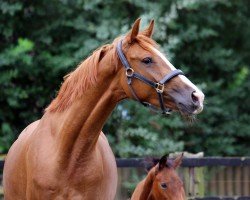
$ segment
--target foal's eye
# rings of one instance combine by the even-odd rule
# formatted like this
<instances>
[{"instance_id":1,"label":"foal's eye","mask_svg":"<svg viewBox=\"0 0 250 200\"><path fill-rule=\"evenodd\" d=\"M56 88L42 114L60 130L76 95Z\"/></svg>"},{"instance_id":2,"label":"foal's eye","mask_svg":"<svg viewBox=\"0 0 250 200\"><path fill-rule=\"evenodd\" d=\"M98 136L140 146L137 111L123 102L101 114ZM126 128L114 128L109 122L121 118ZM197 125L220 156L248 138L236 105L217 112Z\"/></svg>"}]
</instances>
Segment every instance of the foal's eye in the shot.
<instances>
[{"instance_id":1,"label":"foal's eye","mask_svg":"<svg viewBox=\"0 0 250 200\"><path fill-rule=\"evenodd\" d=\"M148 57L145 58L141 61L146 64L148 64L152 63L152 58Z\"/></svg>"},{"instance_id":2,"label":"foal's eye","mask_svg":"<svg viewBox=\"0 0 250 200\"><path fill-rule=\"evenodd\" d=\"M161 183L160 185L162 189L167 189L167 184L165 183Z\"/></svg>"}]
</instances>

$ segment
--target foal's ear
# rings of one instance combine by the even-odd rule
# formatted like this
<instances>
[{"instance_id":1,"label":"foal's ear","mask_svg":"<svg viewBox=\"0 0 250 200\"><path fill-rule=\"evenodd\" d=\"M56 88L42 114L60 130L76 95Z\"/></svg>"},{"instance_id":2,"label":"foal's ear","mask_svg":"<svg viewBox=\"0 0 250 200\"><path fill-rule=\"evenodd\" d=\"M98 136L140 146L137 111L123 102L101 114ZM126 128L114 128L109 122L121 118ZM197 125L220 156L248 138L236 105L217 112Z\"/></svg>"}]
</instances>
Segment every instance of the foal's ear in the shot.
<instances>
[{"instance_id":1,"label":"foal's ear","mask_svg":"<svg viewBox=\"0 0 250 200\"><path fill-rule=\"evenodd\" d=\"M147 173L155 166L159 163L159 159L150 157L146 157L143 161L142 163L144 167L144 169L145 169Z\"/></svg>"},{"instance_id":2,"label":"foal's ear","mask_svg":"<svg viewBox=\"0 0 250 200\"><path fill-rule=\"evenodd\" d=\"M146 36L147 37L152 37L154 29L154 20L151 20L150 23L146 29L141 32L141 34Z\"/></svg>"},{"instance_id":3,"label":"foal's ear","mask_svg":"<svg viewBox=\"0 0 250 200\"><path fill-rule=\"evenodd\" d=\"M163 169L166 165L167 159L167 155L165 155L162 157L161 158L159 162L159 168L158 166L159 170L159 171Z\"/></svg>"},{"instance_id":4,"label":"foal's ear","mask_svg":"<svg viewBox=\"0 0 250 200\"><path fill-rule=\"evenodd\" d=\"M173 167L175 169L179 167L181 165L184 154L183 152L181 155L180 155L174 160Z\"/></svg>"},{"instance_id":5,"label":"foal's ear","mask_svg":"<svg viewBox=\"0 0 250 200\"><path fill-rule=\"evenodd\" d=\"M126 38L128 41L128 43L133 43L135 39L139 32L139 30L141 18L138 18L134 23L131 30L126 37Z\"/></svg>"}]
</instances>

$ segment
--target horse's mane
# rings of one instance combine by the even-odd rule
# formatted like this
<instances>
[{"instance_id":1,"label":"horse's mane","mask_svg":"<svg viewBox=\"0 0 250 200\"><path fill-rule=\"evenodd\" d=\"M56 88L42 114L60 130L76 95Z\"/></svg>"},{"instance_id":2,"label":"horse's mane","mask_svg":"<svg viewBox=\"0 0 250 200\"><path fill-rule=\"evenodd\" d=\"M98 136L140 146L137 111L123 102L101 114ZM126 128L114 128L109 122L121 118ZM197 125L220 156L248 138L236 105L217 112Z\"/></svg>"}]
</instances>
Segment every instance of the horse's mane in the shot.
<instances>
[{"instance_id":1,"label":"horse's mane","mask_svg":"<svg viewBox=\"0 0 250 200\"><path fill-rule=\"evenodd\" d=\"M45 111L54 112L59 112L63 111L71 105L75 100L80 98L82 95L88 88L96 83L98 76L98 68L100 60L105 56L106 52L113 50L112 54L110 57L110 63L115 62L116 68L118 65L118 57L115 49L118 42L121 37L117 37L112 44L107 44L101 47L96 50L85 60L78 65L76 69L64 77L64 81L56 97L46 109ZM136 39L139 45L146 50L150 51L149 45L157 46L153 40L142 35L138 35Z\"/></svg>"},{"instance_id":2,"label":"horse's mane","mask_svg":"<svg viewBox=\"0 0 250 200\"><path fill-rule=\"evenodd\" d=\"M94 51L89 57L78 65L76 69L65 76L64 77L64 81L56 97L46 109L46 111L55 112L55 111L59 111L59 112L64 110L72 104L73 101L81 97L82 93L91 86L96 83L98 74L98 66L100 61L104 55L104 53L112 49L113 48L113 44L107 44ZM115 54L112 56L116 56Z\"/></svg>"}]
</instances>

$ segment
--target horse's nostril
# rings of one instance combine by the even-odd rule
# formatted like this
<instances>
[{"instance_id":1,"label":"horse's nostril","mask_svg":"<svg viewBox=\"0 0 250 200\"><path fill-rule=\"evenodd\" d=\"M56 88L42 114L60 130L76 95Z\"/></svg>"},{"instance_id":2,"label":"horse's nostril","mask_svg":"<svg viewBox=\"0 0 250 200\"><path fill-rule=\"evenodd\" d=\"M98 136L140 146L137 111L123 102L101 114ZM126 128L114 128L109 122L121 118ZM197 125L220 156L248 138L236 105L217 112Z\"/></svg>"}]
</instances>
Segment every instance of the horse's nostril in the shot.
<instances>
[{"instance_id":1,"label":"horse's nostril","mask_svg":"<svg viewBox=\"0 0 250 200\"><path fill-rule=\"evenodd\" d=\"M194 103L197 103L199 100L200 99L196 96L196 92L192 92L191 96Z\"/></svg>"}]
</instances>

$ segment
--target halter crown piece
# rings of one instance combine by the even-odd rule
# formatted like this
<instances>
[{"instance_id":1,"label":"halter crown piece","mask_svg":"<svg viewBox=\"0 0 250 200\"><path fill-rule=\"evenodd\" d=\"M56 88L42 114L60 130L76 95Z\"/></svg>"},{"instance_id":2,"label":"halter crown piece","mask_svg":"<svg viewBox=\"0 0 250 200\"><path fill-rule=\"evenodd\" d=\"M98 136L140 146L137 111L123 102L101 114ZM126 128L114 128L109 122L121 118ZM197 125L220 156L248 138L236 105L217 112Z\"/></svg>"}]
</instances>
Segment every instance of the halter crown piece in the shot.
<instances>
[{"instance_id":1,"label":"halter crown piece","mask_svg":"<svg viewBox=\"0 0 250 200\"><path fill-rule=\"evenodd\" d=\"M159 109L155 106L148 102L142 102L138 97L132 86L132 79L135 78L154 88L157 92L162 114L164 115L168 115L171 113L171 109L165 107L163 99L164 86L167 82L173 78L178 75L184 75L184 74L181 70L177 69L172 71L168 74L163 77L159 82L155 82L148 79L142 75L135 72L134 71L132 67L131 67L122 50L122 40L120 40L117 46L117 53L120 60L126 71L127 81L130 90L135 99L143 105L155 111L159 111Z\"/></svg>"}]
</instances>

